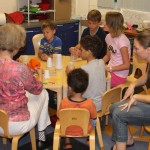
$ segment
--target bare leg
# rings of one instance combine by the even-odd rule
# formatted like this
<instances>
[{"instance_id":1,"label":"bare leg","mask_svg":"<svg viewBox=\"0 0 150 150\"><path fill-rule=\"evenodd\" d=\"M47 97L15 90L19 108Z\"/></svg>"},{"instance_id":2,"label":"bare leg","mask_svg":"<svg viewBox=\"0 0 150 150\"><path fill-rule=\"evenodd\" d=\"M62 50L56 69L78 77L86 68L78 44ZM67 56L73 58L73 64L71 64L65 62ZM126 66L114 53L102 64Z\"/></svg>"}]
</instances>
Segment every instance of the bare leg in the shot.
<instances>
[{"instance_id":1,"label":"bare leg","mask_svg":"<svg viewBox=\"0 0 150 150\"><path fill-rule=\"evenodd\" d=\"M126 143L122 142L115 142L117 143L113 146L113 150L126 150Z\"/></svg>"},{"instance_id":2,"label":"bare leg","mask_svg":"<svg viewBox=\"0 0 150 150\"><path fill-rule=\"evenodd\" d=\"M132 145L134 142L133 138L131 134L130 128L128 128L128 136L127 145Z\"/></svg>"},{"instance_id":3,"label":"bare leg","mask_svg":"<svg viewBox=\"0 0 150 150\"><path fill-rule=\"evenodd\" d=\"M116 150L126 150L126 142L116 142Z\"/></svg>"},{"instance_id":4,"label":"bare leg","mask_svg":"<svg viewBox=\"0 0 150 150\"><path fill-rule=\"evenodd\" d=\"M67 149L65 150L72 148L72 147L71 143L70 138L65 138L65 143L63 149Z\"/></svg>"},{"instance_id":5,"label":"bare leg","mask_svg":"<svg viewBox=\"0 0 150 150\"><path fill-rule=\"evenodd\" d=\"M70 143L70 138L65 138L65 142L66 144Z\"/></svg>"}]
</instances>

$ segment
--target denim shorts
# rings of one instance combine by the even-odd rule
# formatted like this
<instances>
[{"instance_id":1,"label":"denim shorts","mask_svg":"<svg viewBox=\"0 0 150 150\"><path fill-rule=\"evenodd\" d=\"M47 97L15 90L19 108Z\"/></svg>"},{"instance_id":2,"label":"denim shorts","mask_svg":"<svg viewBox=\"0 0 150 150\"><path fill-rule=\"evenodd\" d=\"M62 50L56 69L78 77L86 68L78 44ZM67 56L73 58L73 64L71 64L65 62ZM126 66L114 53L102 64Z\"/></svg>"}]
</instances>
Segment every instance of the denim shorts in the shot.
<instances>
[{"instance_id":1,"label":"denim shorts","mask_svg":"<svg viewBox=\"0 0 150 150\"><path fill-rule=\"evenodd\" d=\"M117 103L112 105L110 108L110 114L112 118L112 124L113 130L112 139L113 141L122 142L127 142L128 136L128 125L135 125L139 126L146 125L150 125L150 103L147 103L137 102L137 104L132 106L131 107L128 113L126 109L122 111L120 109L118 106L122 104L127 102L127 99L126 101L120 102Z\"/></svg>"}]
</instances>

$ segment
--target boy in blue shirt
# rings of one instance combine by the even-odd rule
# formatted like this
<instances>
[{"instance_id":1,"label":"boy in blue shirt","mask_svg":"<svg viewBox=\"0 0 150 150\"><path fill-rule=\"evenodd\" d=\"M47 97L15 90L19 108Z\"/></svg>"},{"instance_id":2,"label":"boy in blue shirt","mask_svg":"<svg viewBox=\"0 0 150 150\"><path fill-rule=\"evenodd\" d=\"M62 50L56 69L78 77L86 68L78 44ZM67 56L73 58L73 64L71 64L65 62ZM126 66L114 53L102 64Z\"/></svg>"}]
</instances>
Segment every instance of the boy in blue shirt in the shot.
<instances>
[{"instance_id":1,"label":"boy in blue shirt","mask_svg":"<svg viewBox=\"0 0 150 150\"><path fill-rule=\"evenodd\" d=\"M46 61L48 58L49 57L53 57L53 54L61 54L62 46L62 42L60 38L56 36L55 35L56 31L56 27L54 23L49 21L47 21L43 23L42 27L42 31L44 36L41 40L39 50L38 55L42 60Z\"/></svg>"}]
</instances>

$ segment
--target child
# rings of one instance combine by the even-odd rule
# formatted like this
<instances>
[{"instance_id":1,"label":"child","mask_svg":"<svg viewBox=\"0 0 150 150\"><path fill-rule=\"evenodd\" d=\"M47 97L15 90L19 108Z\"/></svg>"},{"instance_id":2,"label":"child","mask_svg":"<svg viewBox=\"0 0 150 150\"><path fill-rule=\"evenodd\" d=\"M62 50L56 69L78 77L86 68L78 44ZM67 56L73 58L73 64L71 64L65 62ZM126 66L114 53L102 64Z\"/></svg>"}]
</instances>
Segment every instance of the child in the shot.
<instances>
[{"instance_id":1,"label":"child","mask_svg":"<svg viewBox=\"0 0 150 150\"><path fill-rule=\"evenodd\" d=\"M100 59L104 57L106 53L107 48L105 40L106 34L100 26L99 27L101 20L101 14L98 10L94 9L90 11L89 12L87 16L88 22L88 28L84 29L83 34L82 32L81 38L82 38L87 35L91 35L92 36L97 35L100 39L102 41L103 47L100 54L96 57ZM79 58L80 56L80 52L81 54L80 48L80 44L76 45L75 47L71 47L70 50L71 53L78 56Z\"/></svg>"},{"instance_id":2,"label":"child","mask_svg":"<svg viewBox=\"0 0 150 150\"><path fill-rule=\"evenodd\" d=\"M55 37L56 30L56 26L54 25L55 24L49 21L45 21L47 22L44 22L42 26L42 31L44 36L45 37L41 39L41 41L39 49L38 55L42 60L46 61L48 58L48 57L52 57L54 53L56 54L58 54L56 53L61 54L62 42L60 38L56 36Z\"/></svg>"},{"instance_id":3,"label":"child","mask_svg":"<svg viewBox=\"0 0 150 150\"><path fill-rule=\"evenodd\" d=\"M91 98L95 104L96 105L96 109L97 111L101 110L101 97L104 92L105 92L106 88L106 83L105 66L104 61L101 59L96 59L97 57L101 52L102 48L102 44L100 40L97 36L93 36L87 35L86 36L82 38L80 42L81 48L81 58L85 60L87 60L87 64L82 66L81 68L86 71L89 75L89 84L86 90L83 94L83 97L86 98ZM69 72L70 70L69 66L68 68L67 66L66 72Z\"/></svg>"},{"instance_id":4,"label":"child","mask_svg":"<svg viewBox=\"0 0 150 150\"><path fill-rule=\"evenodd\" d=\"M90 114L91 120L89 123L88 129L89 133L92 128L92 124L93 125L95 126L96 122L96 117L97 115L96 108L93 102L90 98L83 98L82 95L88 86L88 80L89 82L88 75L83 69L79 68L77 69L75 69L68 74L67 82L68 84L68 91L69 95L68 97L63 99L61 102L59 109L57 113L57 114L59 118L59 113L61 109L70 108L84 108L88 110L89 110ZM72 127L67 128L67 134L70 135L82 135L82 131L80 128L71 126ZM64 149L68 149L72 148L69 137L65 139L65 144Z\"/></svg>"},{"instance_id":5,"label":"child","mask_svg":"<svg viewBox=\"0 0 150 150\"><path fill-rule=\"evenodd\" d=\"M123 31L123 27L124 19L121 13L119 12L108 12L106 15L105 19L106 23L105 28L109 33L106 37L107 49L107 53L103 59L105 63L109 61L108 65L106 67L106 71L109 71L111 74L111 87L114 87L125 82L129 72L130 62L130 55L131 51L130 46L130 42L128 38L124 35Z\"/></svg>"}]
</instances>

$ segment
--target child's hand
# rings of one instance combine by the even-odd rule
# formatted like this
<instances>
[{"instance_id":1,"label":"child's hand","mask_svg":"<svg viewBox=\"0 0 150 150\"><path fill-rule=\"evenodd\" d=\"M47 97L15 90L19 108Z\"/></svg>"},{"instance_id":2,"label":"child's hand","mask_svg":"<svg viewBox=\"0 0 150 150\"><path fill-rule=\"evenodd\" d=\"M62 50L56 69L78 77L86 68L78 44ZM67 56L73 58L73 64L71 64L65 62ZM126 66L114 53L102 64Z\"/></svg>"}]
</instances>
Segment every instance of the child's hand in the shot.
<instances>
[{"instance_id":1,"label":"child's hand","mask_svg":"<svg viewBox=\"0 0 150 150\"><path fill-rule=\"evenodd\" d=\"M72 55L76 57L77 58L81 56L81 50L75 47L71 47L69 50L71 54Z\"/></svg>"},{"instance_id":2,"label":"child's hand","mask_svg":"<svg viewBox=\"0 0 150 150\"><path fill-rule=\"evenodd\" d=\"M69 72L71 72L74 68L68 65L66 68L66 73L68 76Z\"/></svg>"},{"instance_id":3,"label":"child's hand","mask_svg":"<svg viewBox=\"0 0 150 150\"><path fill-rule=\"evenodd\" d=\"M111 66L107 65L106 64L105 69L108 73L110 71L110 67Z\"/></svg>"},{"instance_id":4,"label":"child's hand","mask_svg":"<svg viewBox=\"0 0 150 150\"><path fill-rule=\"evenodd\" d=\"M47 55L43 53L42 55L41 53L41 58L43 61L47 61L48 57Z\"/></svg>"}]
</instances>

